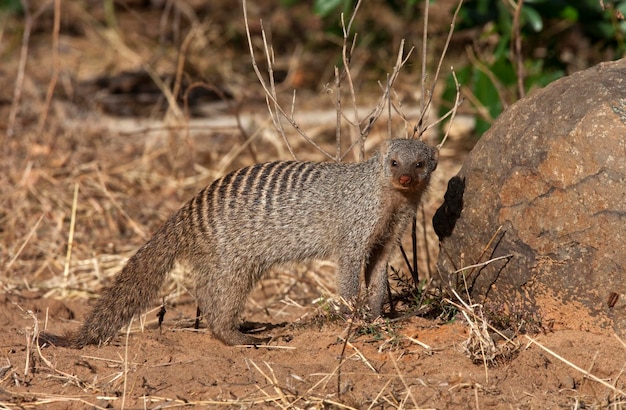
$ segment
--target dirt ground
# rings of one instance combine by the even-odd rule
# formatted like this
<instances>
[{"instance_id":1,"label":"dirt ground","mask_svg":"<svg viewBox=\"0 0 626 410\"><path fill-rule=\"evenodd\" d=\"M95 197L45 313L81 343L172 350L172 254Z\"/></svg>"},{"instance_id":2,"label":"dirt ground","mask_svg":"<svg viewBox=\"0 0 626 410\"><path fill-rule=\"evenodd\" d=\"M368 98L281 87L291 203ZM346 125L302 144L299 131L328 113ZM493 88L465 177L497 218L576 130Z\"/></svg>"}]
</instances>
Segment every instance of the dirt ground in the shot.
<instances>
[{"instance_id":1,"label":"dirt ground","mask_svg":"<svg viewBox=\"0 0 626 410\"><path fill-rule=\"evenodd\" d=\"M62 333L78 328L101 290L168 216L203 186L232 169L255 162L291 156L268 116L263 92L252 71L249 56L232 46L244 44L241 17L220 2L196 21L202 2L189 1L175 13L136 1L116 14L118 31L106 26L106 13L93 2L64 2L59 35L55 36L53 2L34 2L28 48L22 42L25 26L23 17L2 17L0 76L0 319L0 409L21 409L229 407L238 408L626 409L626 342L613 334L581 332L574 316L565 330L544 324L542 333L526 335L508 328L501 337L480 318L480 306L460 307L437 292L434 270L439 246L428 221L442 200L447 180L457 172L474 141L470 131L471 117L461 115L441 153L439 167L417 219L421 289L410 301L410 280L400 254L391 263L400 273L392 277L395 313L370 324L333 315L328 302L334 298L334 263L321 260L274 270L251 295L244 317L250 330L273 338L266 347L228 347L213 338L202 323L194 330L195 305L175 273L163 290L166 312L162 326L156 319L162 300L109 345L78 350L37 345L39 331ZM299 88L294 119L317 144L331 152L335 145L336 100L323 84L332 82L332 64L321 64L304 51L284 46L275 63L286 71L278 90L282 103L289 108L294 86ZM184 46L185 83L201 82L217 93L188 94L189 110L179 116L149 75L151 69L163 78L176 74ZM394 88L410 126L419 116L418 74L409 68ZM372 57L355 55L352 74L360 73L359 107L372 108L380 97L378 83L368 81L380 72L364 69ZM321 160L325 158L286 124L287 136L299 158ZM254 18L265 17L276 27L289 20L294 31L303 19L257 6L251 7ZM387 133L387 122L383 114L366 143L368 154ZM185 42L185 21L201 34ZM343 151L347 150L352 127L344 123ZM405 133L407 126L395 116L394 133ZM424 138L434 144L441 135L434 127ZM390 71L395 58L378 57ZM276 29L274 42L289 35ZM434 9L434 21L448 14ZM175 92L173 98L184 108L183 100ZM404 244L412 260L408 235ZM255 45L261 33L255 25Z\"/></svg>"},{"instance_id":2,"label":"dirt ground","mask_svg":"<svg viewBox=\"0 0 626 410\"><path fill-rule=\"evenodd\" d=\"M31 341L36 316L41 327L47 314L48 326L56 330L76 327L67 323L67 316L83 317L88 304L82 301L62 302L34 295L30 297L6 295L3 300L1 344L4 352L0 404L7 408L164 408L190 406L260 408L494 408L544 409L551 408L622 408L612 390L589 378L523 337L518 340L522 345L513 358L486 367L471 362L461 348L467 337L468 326L460 321L444 324L431 320L411 317L371 333L352 334L347 345L342 340L349 332L346 323L333 323L309 317L311 306L295 307L304 317L285 324L292 317L276 313L285 307L277 305L261 318L276 324L267 333L276 337L269 345L257 348L224 346L204 331L190 329L193 303L175 306L175 318L165 322L161 331L153 325L119 338L111 345L80 350L49 348L38 351ZM624 347L616 338L568 330L533 336L537 342L608 383L623 387Z\"/></svg>"}]
</instances>

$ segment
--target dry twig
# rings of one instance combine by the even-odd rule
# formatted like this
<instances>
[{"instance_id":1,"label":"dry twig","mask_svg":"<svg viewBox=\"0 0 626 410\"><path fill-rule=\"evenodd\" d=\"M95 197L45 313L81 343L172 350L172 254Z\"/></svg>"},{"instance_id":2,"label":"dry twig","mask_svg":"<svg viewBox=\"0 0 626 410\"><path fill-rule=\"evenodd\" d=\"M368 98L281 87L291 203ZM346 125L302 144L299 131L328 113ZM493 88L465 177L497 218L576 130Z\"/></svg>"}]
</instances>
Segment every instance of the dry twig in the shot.
<instances>
[{"instance_id":1,"label":"dry twig","mask_svg":"<svg viewBox=\"0 0 626 410\"><path fill-rule=\"evenodd\" d=\"M581 373L586 377L606 387L615 393L619 394L626 399L626 391L622 390L600 378L583 369L569 361L550 349L538 342L534 339L527 335L524 336L529 340L529 345L533 343L549 354L577 371Z\"/></svg>"}]
</instances>

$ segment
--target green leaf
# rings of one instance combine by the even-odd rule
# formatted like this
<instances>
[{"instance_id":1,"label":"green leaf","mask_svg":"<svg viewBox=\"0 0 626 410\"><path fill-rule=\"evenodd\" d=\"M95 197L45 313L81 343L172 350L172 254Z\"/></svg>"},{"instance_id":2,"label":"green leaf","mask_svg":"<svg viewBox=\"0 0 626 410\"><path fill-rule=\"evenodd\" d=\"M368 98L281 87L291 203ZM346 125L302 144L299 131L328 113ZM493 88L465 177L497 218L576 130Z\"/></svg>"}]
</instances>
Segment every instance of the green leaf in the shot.
<instances>
[{"instance_id":1,"label":"green leaf","mask_svg":"<svg viewBox=\"0 0 626 410\"><path fill-rule=\"evenodd\" d=\"M573 22L577 22L579 18L579 15L578 10L573 7L569 6L567 6L561 11L560 16L562 18L569 21Z\"/></svg>"},{"instance_id":2,"label":"green leaf","mask_svg":"<svg viewBox=\"0 0 626 410\"><path fill-rule=\"evenodd\" d=\"M527 6L523 6L521 11L523 19L530 25L534 32L538 32L542 31L543 27L543 23L541 15L533 8Z\"/></svg>"},{"instance_id":3,"label":"green leaf","mask_svg":"<svg viewBox=\"0 0 626 410\"><path fill-rule=\"evenodd\" d=\"M477 69L474 76L474 85L473 90L475 95L488 111L494 119L498 116L502 109L500 99L496 88L487 74Z\"/></svg>"},{"instance_id":4,"label":"green leaf","mask_svg":"<svg viewBox=\"0 0 626 410\"><path fill-rule=\"evenodd\" d=\"M313 6L313 12L318 15L322 17L326 17L332 12L339 7L345 4L346 0L315 0Z\"/></svg>"},{"instance_id":5,"label":"green leaf","mask_svg":"<svg viewBox=\"0 0 626 410\"><path fill-rule=\"evenodd\" d=\"M22 4L20 0L3 0L1 1L0 2L0 12L16 13L22 11Z\"/></svg>"},{"instance_id":6,"label":"green leaf","mask_svg":"<svg viewBox=\"0 0 626 410\"><path fill-rule=\"evenodd\" d=\"M517 80L517 75L513 66L510 60L507 55L503 55L503 56L499 58L491 65L490 70L500 83L508 86L516 84Z\"/></svg>"}]
</instances>

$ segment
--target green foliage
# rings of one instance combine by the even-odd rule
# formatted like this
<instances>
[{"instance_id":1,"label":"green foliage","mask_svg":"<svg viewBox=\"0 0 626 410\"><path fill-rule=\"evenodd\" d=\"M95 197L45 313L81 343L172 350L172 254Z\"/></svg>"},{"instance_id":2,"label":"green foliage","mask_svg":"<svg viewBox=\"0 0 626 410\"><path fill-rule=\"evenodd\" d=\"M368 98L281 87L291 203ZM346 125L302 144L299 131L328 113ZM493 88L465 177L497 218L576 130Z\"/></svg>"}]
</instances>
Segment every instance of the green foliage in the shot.
<instances>
[{"instance_id":1,"label":"green foliage","mask_svg":"<svg viewBox=\"0 0 626 410\"><path fill-rule=\"evenodd\" d=\"M356 4L356 1L352 0L314 0L313 5L313 12L320 17L326 17L338 14L338 10L342 11L347 14L352 10ZM386 0L385 4L397 13L403 15L412 15L412 10L421 0ZM283 0L283 5L291 5L295 4L297 0Z\"/></svg>"},{"instance_id":2,"label":"green foliage","mask_svg":"<svg viewBox=\"0 0 626 410\"><path fill-rule=\"evenodd\" d=\"M589 56L573 56L591 65L603 60L608 53L618 59L626 53L624 38L626 34L626 22L619 20L617 11L626 12L626 0L604 0L607 10L601 10L599 0L525 0L520 13L519 26L522 43L523 86L524 92L546 85L567 73L569 62L564 59L568 42L587 39L591 46ZM456 75L472 105L476 108L477 116L476 135L482 135L506 105L514 103L518 97L517 62L512 51L514 35L514 3L497 0L469 0L462 8L457 26L459 30L481 28L481 36L475 44L470 57L471 64L456 70ZM456 93L456 86L450 74L443 96L448 107L453 104Z\"/></svg>"},{"instance_id":3,"label":"green foliage","mask_svg":"<svg viewBox=\"0 0 626 410\"><path fill-rule=\"evenodd\" d=\"M7 13L11 14L14 13L18 13L22 11L22 2L19 0L0 0L0 13Z\"/></svg>"},{"instance_id":4,"label":"green foliage","mask_svg":"<svg viewBox=\"0 0 626 410\"><path fill-rule=\"evenodd\" d=\"M312 9L315 14L321 17L327 17L331 15L338 15L338 9L344 12L352 10L355 4L353 0L314 0L313 2ZM290 7L296 5L298 2L298 0L282 0L281 3L284 6Z\"/></svg>"},{"instance_id":5,"label":"green foliage","mask_svg":"<svg viewBox=\"0 0 626 410\"><path fill-rule=\"evenodd\" d=\"M352 0L315 0L313 3L313 12L318 15L322 17L326 17L340 8L345 11L349 9L352 5Z\"/></svg>"},{"instance_id":6,"label":"green foliage","mask_svg":"<svg viewBox=\"0 0 626 410\"><path fill-rule=\"evenodd\" d=\"M383 321L385 322L380 321L369 323L365 323L357 328L356 335L365 336L370 338L374 341L385 341L385 344L389 347L398 347L400 344L403 337L398 331L398 324L395 324L388 320Z\"/></svg>"}]
</instances>

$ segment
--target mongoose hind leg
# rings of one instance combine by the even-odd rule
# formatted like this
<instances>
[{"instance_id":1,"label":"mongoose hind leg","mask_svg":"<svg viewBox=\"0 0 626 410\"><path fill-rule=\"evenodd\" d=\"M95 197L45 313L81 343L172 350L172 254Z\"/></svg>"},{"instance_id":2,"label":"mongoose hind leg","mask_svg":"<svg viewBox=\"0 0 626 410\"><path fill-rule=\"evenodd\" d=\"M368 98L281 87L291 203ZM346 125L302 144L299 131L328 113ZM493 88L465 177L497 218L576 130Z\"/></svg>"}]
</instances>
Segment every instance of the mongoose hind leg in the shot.
<instances>
[{"instance_id":1,"label":"mongoose hind leg","mask_svg":"<svg viewBox=\"0 0 626 410\"><path fill-rule=\"evenodd\" d=\"M239 331L240 315L244 308L247 297L253 284L252 275L247 272L233 273L233 270L220 267L221 273L212 280L201 280L212 276L204 274L196 285L196 296L200 311L206 317L207 323L214 337L229 345L257 345L267 343L270 338L258 338Z\"/></svg>"}]
</instances>

